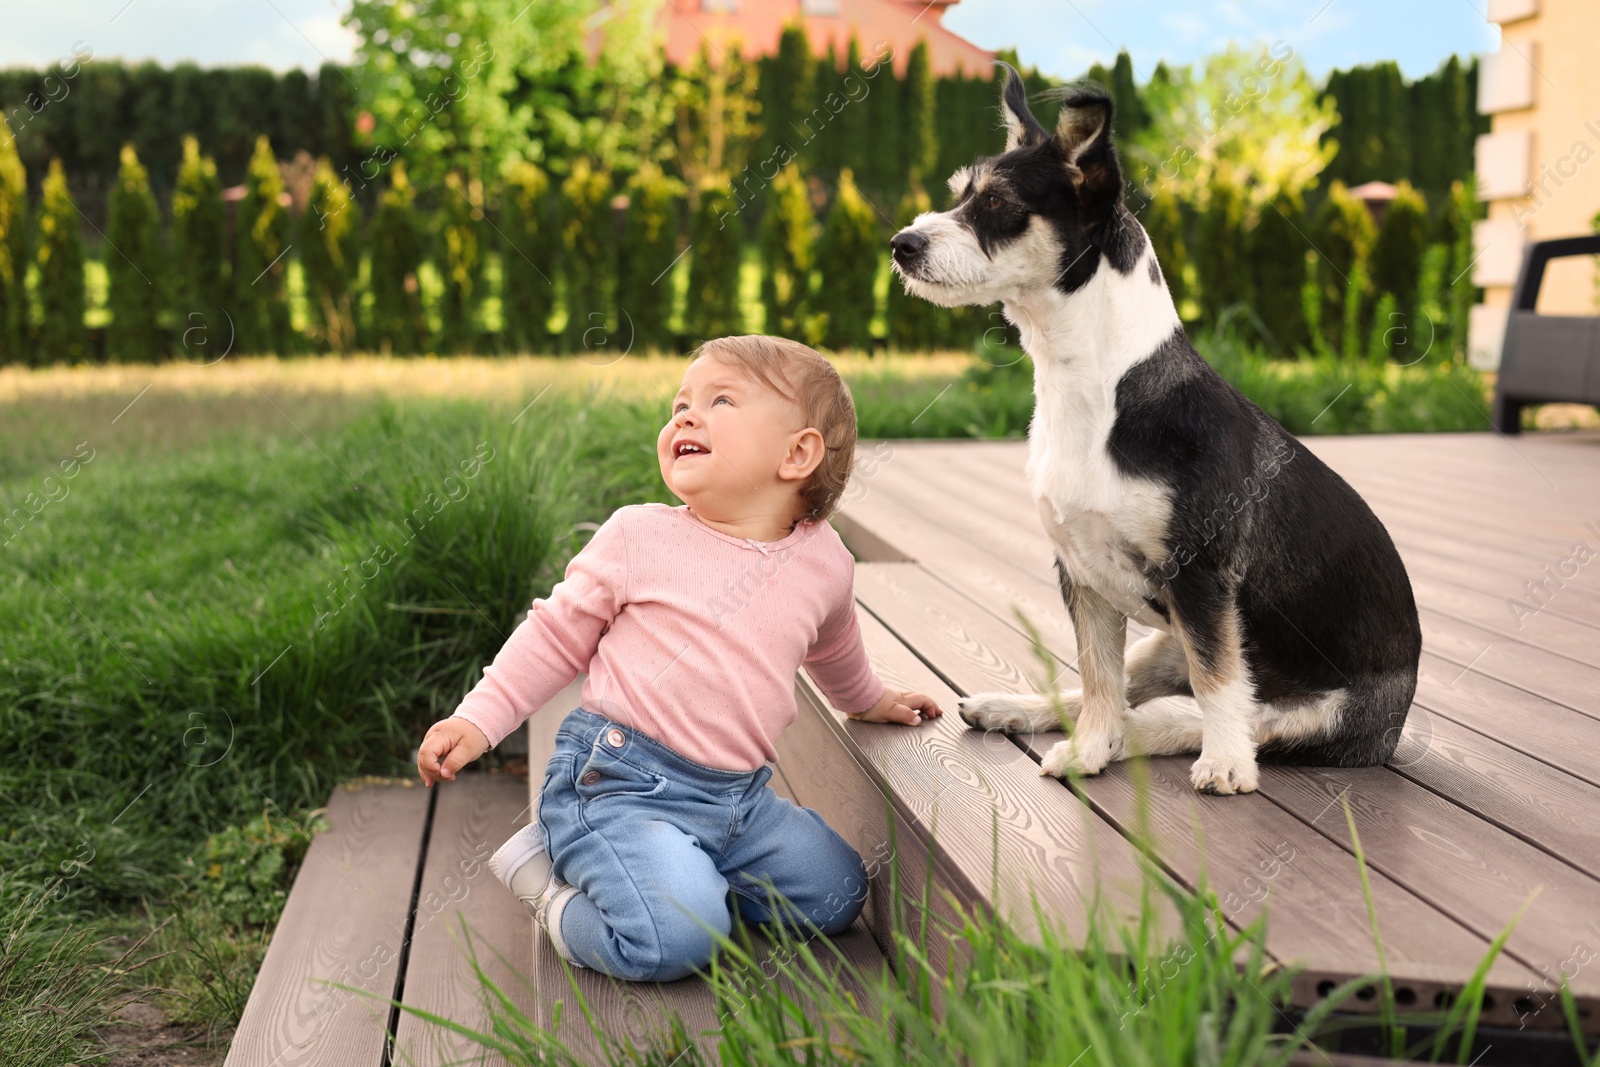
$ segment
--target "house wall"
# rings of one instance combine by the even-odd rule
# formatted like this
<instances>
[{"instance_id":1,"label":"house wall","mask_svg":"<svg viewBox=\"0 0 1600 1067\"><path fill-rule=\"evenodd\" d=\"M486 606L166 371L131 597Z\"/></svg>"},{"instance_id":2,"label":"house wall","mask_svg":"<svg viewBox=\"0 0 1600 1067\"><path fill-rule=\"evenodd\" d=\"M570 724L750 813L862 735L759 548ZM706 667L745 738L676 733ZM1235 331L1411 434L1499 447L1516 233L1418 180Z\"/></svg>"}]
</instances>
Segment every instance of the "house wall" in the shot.
<instances>
[{"instance_id":1,"label":"house wall","mask_svg":"<svg viewBox=\"0 0 1600 1067\"><path fill-rule=\"evenodd\" d=\"M1488 201L1488 218L1476 225L1473 283L1485 288L1484 303L1473 311L1471 357L1473 364L1490 370L1498 365L1506 312L1525 243L1534 240L1590 234L1600 203L1600 35L1600 4L1593 0L1489 0L1488 18L1502 27L1500 50L1484 58L1480 73L1478 110L1492 116L1492 132L1479 138L1476 151L1479 198ZM1560 261L1548 271L1538 310L1560 314L1595 313L1597 308L1596 269L1591 259Z\"/></svg>"}]
</instances>

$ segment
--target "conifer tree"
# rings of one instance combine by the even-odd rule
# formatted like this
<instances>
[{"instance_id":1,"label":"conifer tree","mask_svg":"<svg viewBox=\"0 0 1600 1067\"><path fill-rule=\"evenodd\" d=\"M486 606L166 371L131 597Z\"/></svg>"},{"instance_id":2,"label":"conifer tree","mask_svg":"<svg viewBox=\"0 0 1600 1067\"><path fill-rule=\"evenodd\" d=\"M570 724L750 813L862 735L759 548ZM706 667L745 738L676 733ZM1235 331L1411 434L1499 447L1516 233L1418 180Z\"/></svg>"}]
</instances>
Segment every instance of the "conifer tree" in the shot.
<instances>
[{"instance_id":1,"label":"conifer tree","mask_svg":"<svg viewBox=\"0 0 1600 1067\"><path fill-rule=\"evenodd\" d=\"M182 157L171 201L172 271L175 292L171 295L181 331L222 311L227 289L223 255L224 215L216 164L211 156L201 156L197 139L190 134L183 138Z\"/></svg>"},{"instance_id":2,"label":"conifer tree","mask_svg":"<svg viewBox=\"0 0 1600 1067\"><path fill-rule=\"evenodd\" d=\"M379 198L372 225L371 238L372 340L381 350L401 354L417 353L425 346L428 334L421 301L418 272L422 259L422 244L415 220L415 193L402 162L396 161L392 166L389 184Z\"/></svg>"},{"instance_id":3,"label":"conifer tree","mask_svg":"<svg viewBox=\"0 0 1600 1067\"><path fill-rule=\"evenodd\" d=\"M85 302L84 254L78 210L72 200L60 159L53 157L41 187L36 253L39 276L38 294L42 316L36 362L80 362L87 357L87 334L84 320Z\"/></svg>"},{"instance_id":4,"label":"conifer tree","mask_svg":"<svg viewBox=\"0 0 1600 1067\"><path fill-rule=\"evenodd\" d=\"M1144 212L1142 222L1156 254L1164 278L1176 307L1182 315L1187 294L1185 271L1188 261L1188 245L1185 235L1185 223L1180 202L1172 191L1164 186L1158 186Z\"/></svg>"},{"instance_id":5,"label":"conifer tree","mask_svg":"<svg viewBox=\"0 0 1600 1067\"><path fill-rule=\"evenodd\" d=\"M501 301L505 343L512 351L540 353L549 350L548 320L555 303L555 285L559 275L560 246L548 200L550 181L544 169L524 159L511 164L506 174L503 196L502 286Z\"/></svg>"},{"instance_id":6,"label":"conifer tree","mask_svg":"<svg viewBox=\"0 0 1600 1067\"><path fill-rule=\"evenodd\" d=\"M358 240L361 228L360 212L348 187L335 172L330 160L324 156L318 161L307 209L300 219L299 249L304 275L310 338L319 350L347 353L356 347L356 312L354 287L360 259Z\"/></svg>"},{"instance_id":7,"label":"conifer tree","mask_svg":"<svg viewBox=\"0 0 1600 1067\"><path fill-rule=\"evenodd\" d=\"M1440 242L1448 246L1447 268L1441 276L1447 293L1440 298L1448 315L1451 350L1455 358L1464 359L1466 355L1470 309L1479 299L1479 292L1469 277L1474 258L1472 223L1482 208L1466 182L1458 180L1451 184L1445 211L1441 213Z\"/></svg>"},{"instance_id":8,"label":"conifer tree","mask_svg":"<svg viewBox=\"0 0 1600 1067\"><path fill-rule=\"evenodd\" d=\"M154 362L166 356L166 344L157 319L162 305L160 281L164 276L160 245L159 212L149 187L147 172L138 159L132 143L122 146L118 176L110 198L106 258L110 323L106 335L108 360L120 362Z\"/></svg>"},{"instance_id":9,"label":"conifer tree","mask_svg":"<svg viewBox=\"0 0 1600 1067\"><path fill-rule=\"evenodd\" d=\"M290 344L287 296L289 217L279 198L286 189L268 138L259 136L246 172L244 197L239 202L234 226L233 309L236 331L235 351L254 354L287 353Z\"/></svg>"},{"instance_id":10,"label":"conifer tree","mask_svg":"<svg viewBox=\"0 0 1600 1067\"><path fill-rule=\"evenodd\" d=\"M1115 135L1118 140L1128 143L1141 132L1149 122L1135 80L1131 57L1125 49L1119 50L1106 85L1113 95L1115 120Z\"/></svg>"},{"instance_id":11,"label":"conifer tree","mask_svg":"<svg viewBox=\"0 0 1600 1067\"><path fill-rule=\"evenodd\" d=\"M920 37L908 57L903 89L904 156L903 167L911 183L933 181L939 150L936 120L936 92L931 70L929 48L925 37Z\"/></svg>"},{"instance_id":12,"label":"conifer tree","mask_svg":"<svg viewBox=\"0 0 1600 1067\"><path fill-rule=\"evenodd\" d=\"M1196 261L1201 267L1199 274L1201 308L1205 319L1211 325L1219 324L1226 309L1249 299L1249 282L1243 244L1246 221L1246 203L1244 193L1236 184L1219 176L1210 189L1209 202L1198 220Z\"/></svg>"},{"instance_id":13,"label":"conifer tree","mask_svg":"<svg viewBox=\"0 0 1600 1067\"><path fill-rule=\"evenodd\" d=\"M1373 284L1378 293L1392 293L1395 298L1395 309L1400 317L1399 323L1410 329L1415 318L1422 261L1428 242L1428 209L1423 197L1408 181L1398 183L1395 197L1386 209L1373 246L1370 271Z\"/></svg>"},{"instance_id":14,"label":"conifer tree","mask_svg":"<svg viewBox=\"0 0 1600 1067\"><path fill-rule=\"evenodd\" d=\"M826 222L819 252L821 271L819 302L826 315L824 343L835 349L855 347L865 350L871 346L871 323L875 309L875 280L882 249L887 246L880 234L876 215L856 189L851 168L841 170L837 192Z\"/></svg>"},{"instance_id":15,"label":"conifer tree","mask_svg":"<svg viewBox=\"0 0 1600 1067\"><path fill-rule=\"evenodd\" d=\"M928 351L947 344L951 331L950 310L906 291L899 274L893 274L889 282L886 312L888 347L900 351ZM932 210L930 197L918 184L903 198L897 209L896 228L901 229L908 225L921 213Z\"/></svg>"},{"instance_id":16,"label":"conifer tree","mask_svg":"<svg viewBox=\"0 0 1600 1067\"><path fill-rule=\"evenodd\" d=\"M806 184L798 166L792 163L781 170L772 184L772 195L761 226L762 300L765 316L764 332L811 342L808 321L810 303L809 292L817 225L810 204Z\"/></svg>"},{"instance_id":17,"label":"conifer tree","mask_svg":"<svg viewBox=\"0 0 1600 1067\"><path fill-rule=\"evenodd\" d=\"M862 169L862 179L870 179L873 154L868 99L861 94L870 92L874 84L863 68L859 38L852 32L847 44L843 73L838 79L837 90L843 103L831 124L829 137L838 141L839 165Z\"/></svg>"},{"instance_id":18,"label":"conifer tree","mask_svg":"<svg viewBox=\"0 0 1600 1067\"><path fill-rule=\"evenodd\" d=\"M29 247L27 183L25 169L17 152L15 138L6 133L0 135L0 364L26 362L28 353L27 335L28 303L26 280Z\"/></svg>"},{"instance_id":19,"label":"conifer tree","mask_svg":"<svg viewBox=\"0 0 1600 1067\"><path fill-rule=\"evenodd\" d=\"M1344 331L1348 308L1353 302L1355 321L1360 322L1359 309L1364 298L1366 263L1376 234L1372 219L1364 204L1351 195L1343 182L1335 179L1315 219L1311 243L1320 254L1316 264L1319 287L1322 294L1322 318L1330 346L1345 352L1352 343L1359 346L1363 337L1345 338ZM1361 282L1355 285L1353 296L1351 278L1361 266Z\"/></svg>"},{"instance_id":20,"label":"conifer tree","mask_svg":"<svg viewBox=\"0 0 1600 1067\"><path fill-rule=\"evenodd\" d=\"M622 346L632 345L630 351L666 351L672 338L669 326L673 302L673 285L668 270L679 253L679 209L684 193L682 183L664 174L654 163L643 166L629 182L627 206L618 263L619 336L615 344Z\"/></svg>"},{"instance_id":21,"label":"conifer tree","mask_svg":"<svg viewBox=\"0 0 1600 1067\"><path fill-rule=\"evenodd\" d=\"M1305 206L1297 192L1283 188L1269 203L1262 206L1247 238L1247 255L1254 306L1257 314L1283 354L1292 355L1309 342L1302 302L1302 291L1306 272L1304 239L1299 231Z\"/></svg>"},{"instance_id":22,"label":"conifer tree","mask_svg":"<svg viewBox=\"0 0 1600 1067\"><path fill-rule=\"evenodd\" d=\"M717 337L745 332L739 297L743 229L737 214L738 205L725 180L712 178L701 188L691 230L691 260L685 322L691 345Z\"/></svg>"},{"instance_id":23,"label":"conifer tree","mask_svg":"<svg viewBox=\"0 0 1600 1067\"><path fill-rule=\"evenodd\" d=\"M815 69L808 38L802 21L797 17L783 26L776 51L767 64L767 69L761 79L761 120L762 132L760 158L765 161L779 156L778 163L797 158L816 131L807 129L803 124L814 106Z\"/></svg>"},{"instance_id":24,"label":"conifer tree","mask_svg":"<svg viewBox=\"0 0 1600 1067\"><path fill-rule=\"evenodd\" d=\"M483 198L481 182L477 179L467 179L457 172L446 174L436 237L435 261L443 282L440 307L441 323L440 350L457 353L470 351L473 347L475 315L481 297L483 265Z\"/></svg>"},{"instance_id":25,"label":"conifer tree","mask_svg":"<svg viewBox=\"0 0 1600 1067\"><path fill-rule=\"evenodd\" d=\"M562 344L567 352L577 352L602 343L611 336L614 318L615 257L611 175L587 158L576 159L562 185L562 226L566 284L565 305L567 315Z\"/></svg>"}]
</instances>

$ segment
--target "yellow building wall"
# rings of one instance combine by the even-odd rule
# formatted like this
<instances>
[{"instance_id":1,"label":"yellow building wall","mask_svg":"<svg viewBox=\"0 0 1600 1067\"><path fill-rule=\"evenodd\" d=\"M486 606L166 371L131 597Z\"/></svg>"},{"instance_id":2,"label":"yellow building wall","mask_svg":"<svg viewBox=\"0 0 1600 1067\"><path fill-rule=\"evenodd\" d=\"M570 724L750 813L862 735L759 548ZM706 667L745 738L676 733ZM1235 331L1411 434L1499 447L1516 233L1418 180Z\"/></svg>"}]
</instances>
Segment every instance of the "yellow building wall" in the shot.
<instances>
[{"instance_id":1,"label":"yellow building wall","mask_svg":"<svg viewBox=\"0 0 1600 1067\"><path fill-rule=\"evenodd\" d=\"M1594 233L1592 219L1600 209L1600 3L1595 0L1540 0L1538 14L1503 23L1501 50L1514 49L1533 65L1535 106L1493 114L1493 132L1532 131L1531 190L1527 197L1490 201L1488 219L1516 222L1524 242ZM1548 270L1539 303L1539 310L1559 314L1593 313L1598 311L1594 262L1586 257L1556 263ZM1486 288L1485 305L1507 307L1512 297L1509 285Z\"/></svg>"}]
</instances>

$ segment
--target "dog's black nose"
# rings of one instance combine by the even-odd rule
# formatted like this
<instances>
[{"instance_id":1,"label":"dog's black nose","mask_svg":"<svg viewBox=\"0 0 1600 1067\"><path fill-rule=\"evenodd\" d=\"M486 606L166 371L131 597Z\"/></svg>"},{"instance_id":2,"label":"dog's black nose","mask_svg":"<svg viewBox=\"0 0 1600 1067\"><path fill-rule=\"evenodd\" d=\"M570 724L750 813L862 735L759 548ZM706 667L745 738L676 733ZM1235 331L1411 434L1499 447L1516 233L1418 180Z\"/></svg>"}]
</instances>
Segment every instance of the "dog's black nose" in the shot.
<instances>
[{"instance_id":1,"label":"dog's black nose","mask_svg":"<svg viewBox=\"0 0 1600 1067\"><path fill-rule=\"evenodd\" d=\"M891 240L892 254L897 261L903 264L910 263L922 255L928 244L927 236L913 230L905 230L896 234Z\"/></svg>"}]
</instances>

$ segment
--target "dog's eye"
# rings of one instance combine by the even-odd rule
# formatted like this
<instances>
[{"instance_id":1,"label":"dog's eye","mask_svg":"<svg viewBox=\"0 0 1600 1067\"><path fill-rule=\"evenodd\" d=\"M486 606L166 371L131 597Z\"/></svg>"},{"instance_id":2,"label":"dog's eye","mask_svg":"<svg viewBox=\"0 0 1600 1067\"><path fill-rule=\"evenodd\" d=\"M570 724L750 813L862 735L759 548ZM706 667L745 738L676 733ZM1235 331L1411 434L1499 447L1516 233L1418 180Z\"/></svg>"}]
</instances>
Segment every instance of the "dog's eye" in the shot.
<instances>
[{"instance_id":1,"label":"dog's eye","mask_svg":"<svg viewBox=\"0 0 1600 1067\"><path fill-rule=\"evenodd\" d=\"M986 199L986 206L992 210L997 210L1001 208L1005 205L1006 201L1000 196L991 194Z\"/></svg>"}]
</instances>

